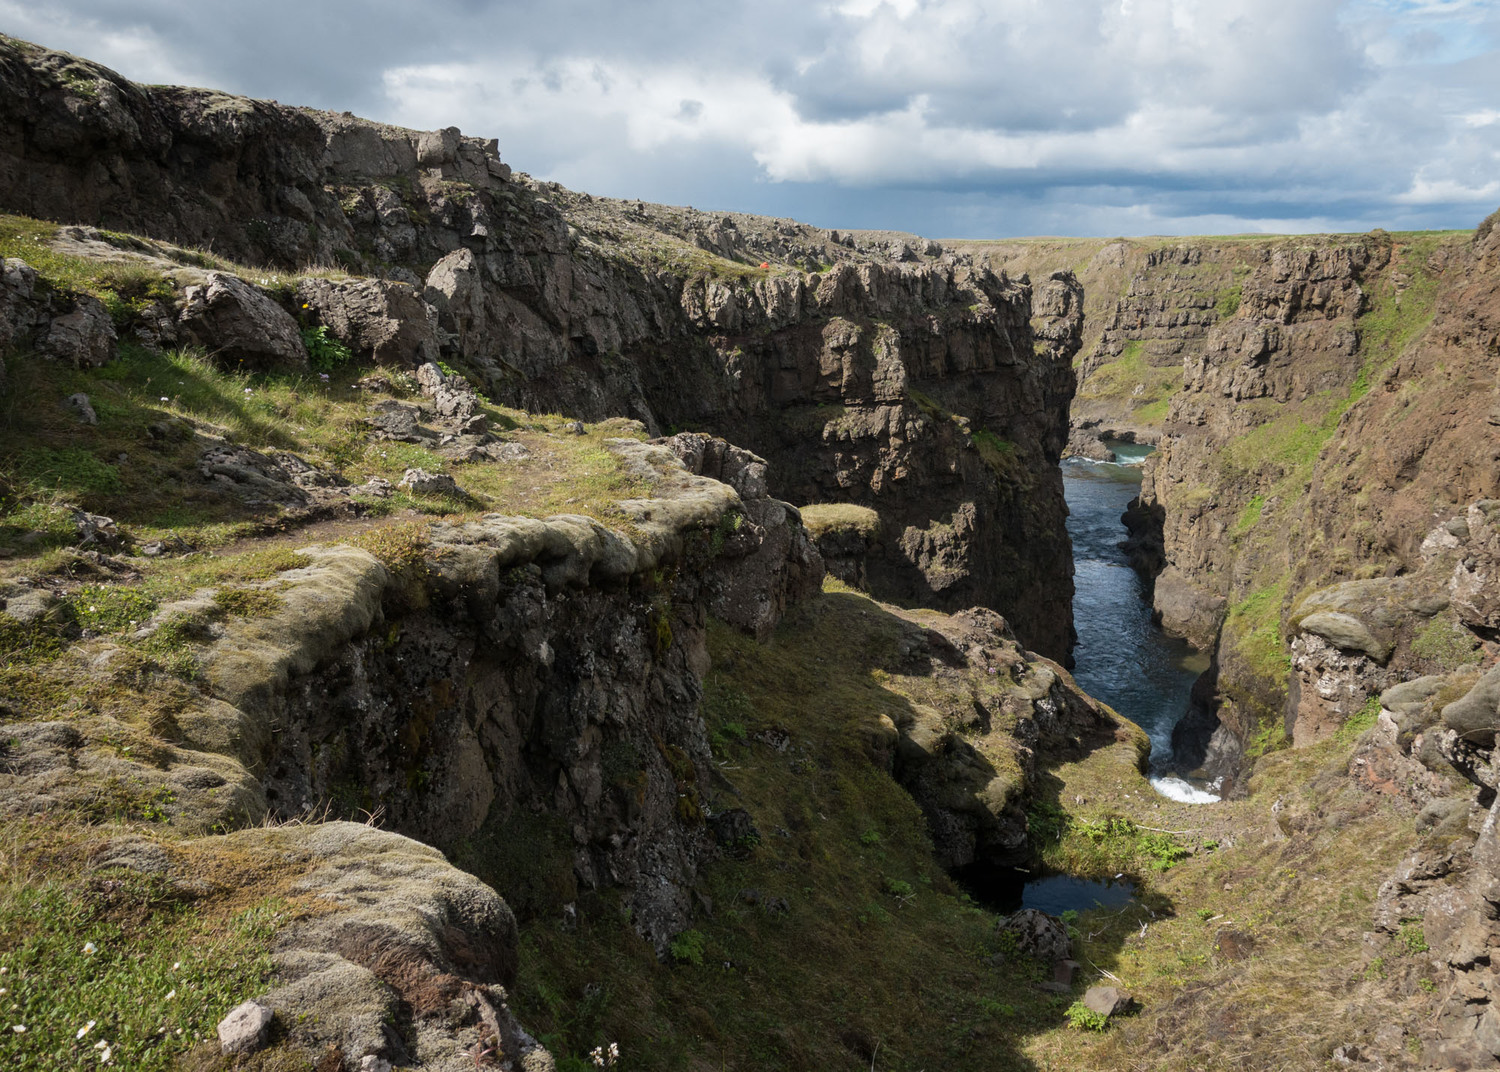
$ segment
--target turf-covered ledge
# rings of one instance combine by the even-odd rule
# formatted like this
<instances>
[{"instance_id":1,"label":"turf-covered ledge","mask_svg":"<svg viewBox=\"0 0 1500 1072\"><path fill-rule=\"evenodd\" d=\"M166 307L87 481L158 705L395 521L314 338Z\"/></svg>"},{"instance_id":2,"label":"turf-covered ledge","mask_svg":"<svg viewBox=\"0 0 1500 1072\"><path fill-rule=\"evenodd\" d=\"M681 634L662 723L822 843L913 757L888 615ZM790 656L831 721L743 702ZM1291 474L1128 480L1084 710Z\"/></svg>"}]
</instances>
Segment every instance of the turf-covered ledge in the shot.
<instances>
[{"instance_id":1,"label":"turf-covered ledge","mask_svg":"<svg viewBox=\"0 0 1500 1072\"><path fill-rule=\"evenodd\" d=\"M317 906L277 934L273 954L277 986L256 1000L277 1014L286 1043L318 1057L339 1048L349 1061L375 1055L402 1066L451 1067L463 1051L478 1053L487 1030L483 1012L493 1015L503 1054L526 1072L551 1072L553 1061L510 1014L504 989L514 985L520 956L515 919L509 907L488 885L452 866L440 852L401 835L346 821L236 832L214 850L255 859L291 858L304 873L287 881L288 894L313 899Z\"/></svg>"},{"instance_id":2,"label":"turf-covered ledge","mask_svg":"<svg viewBox=\"0 0 1500 1072\"><path fill-rule=\"evenodd\" d=\"M387 569L369 552L347 546L303 548L310 565L282 573L265 587L275 587L281 607L266 617L234 620L202 659L204 676L218 702L191 720L192 729L179 718L185 732L234 755L253 770L269 739L270 725L254 713L268 710L293 677L310 672L340 645L367 632L380 618L382 593L391 580ZM208 723L225 723L223 735L216 734Z\"/></svg>"},{"instance_id":3,"label":"turf-covered ledge","mask_svg":"<svg viewBox=\"0 0 1500 1072\"><path fill-rule=\"evenodd\" d=\"M10 724L0 774L0 815L13 816L60 809L91 815L144 815L186 834L257 824L268 814L262 769L277 725L279 702L292 680L308 674L348 642L367 634L382 620L382 601L396 584L423 586L432 597L462 597L473 608L495 599L503 573L534 562L550 587L608 586L681 560L691 533L712 529L743 506L736 491L723 483L688 473L671 450L627 439L611 442L623 465L651 472L659 497L621 501L622 534L587 516L563 515L542 519L493 515L465 524L435 524L416 567L395 576L370 552L347 545L302 548L307 563L259 585L276 599L262 616L225 619L206 648L188 636L204 689L176 708L158 738L132 732L112 718ZM198 620L214 593L209 590L160 609L144 633L177 619ZM112 652L86 645L76 652L98 670L104 670Z\"/></svg>"},{"instance_id":4,"label":"turf-covered ledge","mask_svg":"<svg viewBox=\"0 0 1500 1072\"><path fill-rule=\"evenodd\" d=\"M543 519L490 515L462 524L439 522L431 527L417 573L420 583L437 599L460 598L480 613L500 594L503 574L518 567L536 564L549 588L615 585L682 559L689 535L713 528L742 506L739 495L725 483L688 473L670 449L621 438L609 442L625 468L649 471L660 497L626 500L619 504L632 532L615 532L596 519L581 515L558 515ZM310 563L264 583L280 597L280 608L265 617L232 620L201 660L215 702L177 720L194 745L235 756L250 774L259 775L276 716L278 700L294 677L309 674L344 644L369 632L381 619L381 604L387 588L399 581L369 552L349 546L315 547L300 550ZM266 807L261 793L259 813L245 818L259 822Z\"/></svg>"}]
</instances>

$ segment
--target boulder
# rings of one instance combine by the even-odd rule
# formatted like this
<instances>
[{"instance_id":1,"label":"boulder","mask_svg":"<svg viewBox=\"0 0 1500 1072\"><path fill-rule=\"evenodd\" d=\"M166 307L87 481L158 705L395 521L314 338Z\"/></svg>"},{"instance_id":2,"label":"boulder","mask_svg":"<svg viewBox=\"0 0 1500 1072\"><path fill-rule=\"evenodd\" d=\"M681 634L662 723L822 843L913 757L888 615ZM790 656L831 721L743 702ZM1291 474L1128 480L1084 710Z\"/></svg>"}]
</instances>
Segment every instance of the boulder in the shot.
<instances>
[{"instance_id":1,"label":"boulder","mask_svg":"<svg viewBox=\"0 0 1500 1072\"><path fill-rule=\"evenodd\" d=\"M1496 666L1482 677L1465 696L1443 708L1442 715L1444 723L1468 743L1485 748L1494 745L1497 728L1500 728L1500 666Z\"/></svg>"},{"instance_id":2,"label":"boulder","mask_svg":"<svg viewBox=\"0 0 1500 1072\"><path fill-rule=\"evenodd\" d=\"M1378 663L1384 664L1390 655L1392 647L1389 641L1378 638L1368 625L1351 615L1337 611L1318 611L1303 618L1300 624L1302 631L1320 636L1340 650L1352 652L1362 652Z\"/></svg>"},{"instance_id":3,"label":"boulder","mask_svg":"<svg viewBox=\"0 0 1500 1072\"><path fill-rule=\"evenodd\" d=\"M119 547L123 538L115 522L110 518L75 509L73 517L80 547L101 546L113 549Z\"/></svg>"},{"instance_id":4,"label":"boulder","mask_svg":"<svg viewBox=\"0 0 1500 1072\"><path fill-rule=\"evenodd\" d=\"M1381 693L1379 699L1382 707L1395 713L1400 713L1409 708L1419 707L1444 687L1448 680L1447 675L1428 675L1391 686Z\"/></svg>"},{"instance_id":5,"label":"boulder","mask_svg":"<svg viewBox=\"0 0 1500 1072\"><path fill-rule=\"evenodd\" d=\"M77 393L66 398L64 403L76 412L79 420L83 423L89 425L98 425L98 418L90 402L88 395L83 393Z\"/></svg>"},{"instance_id":6,"label":"boulder","mask_svg":"<svg viewBox=\"0 0 1500 1072\"><path fill-rule=\"evenodd\" d=\"M996 926L999 931L1014 934L1018 950L1022 953L1044 961L1053 962L1071 959L1072 949L1066 926L1058 919L1036 909L1024 909L998 920Z\"/></svg>"},{"instance_id":7,"label":"boulder","mask_svg":"<svg viewBox=\"0 0 1500 1072\"><path fill-rule=\"evenodd\" d=\"M95 367L108 363L115 355L116 334L110 313L98 299L88 295L76 295L71 311L55 317L38 334L36 348L38 353L54 360L65 361L79 367Z\"/></svg>"},{"instance_id":8,"label":"boulder","mask_svg":"<svg viewBox=\"0 0 1500 1072\"><path fill-rule=\"evenodd\" d=\"M373 279L331 280L313 278L298 285L297 304L347 345L358 360L390 366L412 367L436 360L438 353L435 312L409 284Z\"/></svg>"},{"instance_id":9,"label":"boulder","mask_svg":"<svg viewBox=\"0 0 1500 1072\"><path fill-rule=\"evenodd\" d=\"M194 343L205 348L220 366L230 368L241 366L250 371L265 371L279 369L305 369L308 364L308 355L297 323L292 316L257 288L235 276L215 272L208 275L206 283L186 288L179 322L184 334Z\"/></svg>"},{"instance_id":10,"label":"boulder","mask_svg":"<svg viewBox=\"0 0 1500 1072\"><path fill-rule=\"evenodd\" d=\"M438 417L466 423L475 413L480 402L473 389L462 376L447 376L435 363L426 363L416 369L416 378L424 395L431 398Z\"/></svg>"},{"instance_id":11,"label":"boulder","mask_svg":"<svg viewBox=\"0 0 1500 1072\"><path fill-rule=\"evenodd\" d=\"M1113 986L1096 986L1088 989L1082 1000L1085 1006L1091 1010L1107 1017L1123 1014L1129 1010L1134 1000L1130 994Z\"/></svg>"},{"instance_id":12,"label":"boulder","mask_svg":"<svg viewBox=\"0 0 1500 1072\"><path fill-rule=\"evenodd\" d=\"M443 495L453 497L464 497L465 493L449 474L434 474L420 468L407 469L398 485L416 494Z\"/></svg>"},{"instance_id":13,"label":"boulder","mask_svg":"<svg viewBox=\"0 0 1500 1072\"><path fill-rule=\"evenodd\" d=\"M272 1010L252 1000L247 1000L235 1008L218 1024L217 1031L222 1053L226 1055L250 1053L260 1049L265 1043L273 1017Z\"/></svg>"},{"instance_id":14,"label":"boulder","mask_svg":"<svg viewBox=\"0 0 1500 1072\"><path fill-rule=\"evenodd\" d=\"M275 954L276 986L257 1003L280 1016L290 1041L317 1052L336 1047L368 1067L418 1065L414 1053L452 1053L473 1036L454 1011L475 1004L506 1055L523 1067L527 1058L538 1059L546 1053L517 1023L504 1002L505 988L515 985L519 956L516 921L509 907L489 886L450 865L440 852L406 837L360 824L333 822L271 829L249 829L229 835L226 843L241 854L295 858L306 863L295 890L317 896L321 912L294 922L279 935ZM412 1022L403 1033L389 1030L399 1011Z\"/></svg>"}]
</instances>

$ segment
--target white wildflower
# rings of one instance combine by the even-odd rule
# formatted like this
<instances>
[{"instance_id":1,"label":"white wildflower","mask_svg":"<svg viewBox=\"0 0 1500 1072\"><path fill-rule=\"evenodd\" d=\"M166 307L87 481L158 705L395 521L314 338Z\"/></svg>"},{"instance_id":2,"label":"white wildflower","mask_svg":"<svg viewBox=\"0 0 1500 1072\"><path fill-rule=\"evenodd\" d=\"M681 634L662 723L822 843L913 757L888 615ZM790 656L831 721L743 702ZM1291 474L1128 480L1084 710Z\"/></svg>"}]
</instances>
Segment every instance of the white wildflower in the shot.
<instances>
[{"instance_id":1,"label":"white wildflower","mask_svg":"<svg viewBox=\"0 0 1500 1072\"><path fill-rule=\"evenodd\" d=\"M91 1019L87 1024L80 1028L76 1033L75 1038L80 1040L95 1026L97 1021Z\"/></svg>"},{"instance_id":2,"label":"white wildflower","mask_svg":"<svg viewBox=\"0 0 1500 1072\"><path fill-rule=\"evenodd\" d=\"M166 1000L172 1000L176 995L177 991L173 988L166 996Z\"/></svg>"},{"instance_id":3,"label":"white wildflower","mask_svg":"<svg viewBox=\"0 0 1500 1072\"><path fill-rule=\"evenodd\" d=\"M105 1040L101 1039L95 1043L94 1048L97 1049L108 1049L110 1044Z\"/></svg>"},{"instance_id":4,"label":"white wildflower","mask_svg":"<svg viewBox=\"0 0 1500 1072\"><path fill-rule=\"evenodd\" d=\"M169 397L167 396L160 396L160 403L169 403Z\"/></svg>"},{"instance_id":5,"label":"white wildflower","mask_svg":"<svg viewBox=\"0 0 1500 1072\"><path fill-rule=\"evenodd\" d=\"M173 963L171 970L175 972L180 969L181 965L180 961Z\"/></svg>"},{"instance_id":6,"label":"white wildflower","mask_svg":"<svg viewBox=\"0 0 1500 1072\"><path fill-rule=\"evenodd\" d=\"M97 951L97 946L91 941L85 943L82 950L84 954L91 955ZM92 612L95 608L91 607L90 609Z\"/></svg>"},{"instance_id":7,"label":"white wildflower","mask_svg":"<svg viewBox=\"0 0 1500 1072\"><path fill-rule=\"evenodd\" d=\"M25 1033L28 1028L23 1024L12 1025L12 1030L14 1033L21 1034Z\"/></svg>"},{"instance_id":8,"label":"white wildflower","mask_svg":"<svg viewBox=\"0 0 1500 1072\"><path fill-rule=\"evenodd\" d=\"M249 395L253 393L253 389L249 388L244 388L244 394Z\"/></svg>"}]
</instances>

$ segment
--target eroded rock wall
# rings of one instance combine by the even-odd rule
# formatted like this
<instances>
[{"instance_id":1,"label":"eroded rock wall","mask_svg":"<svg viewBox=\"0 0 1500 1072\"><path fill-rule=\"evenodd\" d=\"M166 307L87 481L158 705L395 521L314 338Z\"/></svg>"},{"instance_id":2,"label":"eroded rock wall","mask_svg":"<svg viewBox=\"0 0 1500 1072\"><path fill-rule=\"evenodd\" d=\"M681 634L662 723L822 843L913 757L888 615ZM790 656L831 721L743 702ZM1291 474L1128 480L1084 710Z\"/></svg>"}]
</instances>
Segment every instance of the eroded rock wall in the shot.
<instances>
[{"instance_id":1,"label":"eroded rock wall","mask_svg":"<svg viewBox=\"0 0 1500 1072\"><path fill-rule=\"evenodd\" d=\"M1463 513L1470 501L1494 495L1500 439L1491 420L1496 400L1492 318L1495 296L1493 236L1485 230L1474 238L1425 236L1409 241L1381 234L1323 244L1285 243L1245 279L1238 313L1210 331L1202 351L1185 362L1183 391L1173 399L1160 452L1148 466L1140 506L1161 521L1161 564L1154 597L1165 626L1215 651L1212 688L1177 737L1184 750L1214 757L1222 773L1232 774L1243 762L1243 750L1321 739L1387 683L1427 669L1399 643L1395 625L1350 623L1332 606L1299 633L1299 622L1315 611L1308 594L1338 582L1368 582L1421 570L1421 545L1434 526ZM1425 592L1392 598L1406 617L1438 614L1447 601ZM1342 679L1362 673L1350 660L1364 660L1377 670L1362 688L1336 699Z\"/></svg>"},{"instance_id":2,"label":"eroded rock wall","mask_svg":"<svg viewBox=\"0 0 1500 1072\"><path fill-rule=\"evenodd\" d=\"M1079 388L1071 409L1070 454L1105 460L1105 439L1154 444L1160 436L1170 397L1182 387L1184 360L1202 349L1212 326L1235 315L1245 277L1268 256L1273 240L1205 237L1181 239L1035 239L962 243L954 246L994 269L1019 278L1042 279L1061 269L1074 273L1085 290L1085 322L1075 363Z\"/></svg>"}]
</instances>

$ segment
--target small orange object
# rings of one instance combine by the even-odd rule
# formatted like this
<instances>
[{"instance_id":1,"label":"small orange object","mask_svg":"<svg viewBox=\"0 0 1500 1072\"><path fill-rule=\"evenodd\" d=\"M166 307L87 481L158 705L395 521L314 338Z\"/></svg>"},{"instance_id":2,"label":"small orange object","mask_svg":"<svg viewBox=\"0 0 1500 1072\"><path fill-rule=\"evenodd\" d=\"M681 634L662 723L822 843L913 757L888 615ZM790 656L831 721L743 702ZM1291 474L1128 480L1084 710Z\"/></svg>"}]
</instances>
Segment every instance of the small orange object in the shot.
<instances>
[{"instance_id":1,"label":"small orange object","mask_svg":"<svg viewBox=\"0 0 1500 1072\"><path fill-rule=\"evenodd\" d=\"M770 267L768 262L762 261L759 267L762 269L767 269Z\"/></svg>"}]
</instances>

